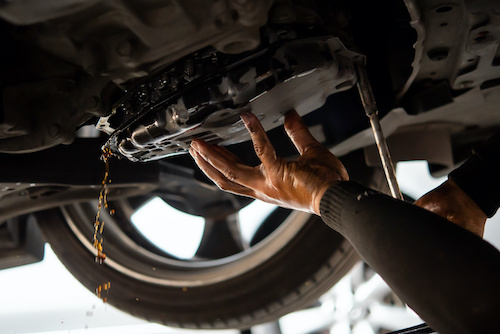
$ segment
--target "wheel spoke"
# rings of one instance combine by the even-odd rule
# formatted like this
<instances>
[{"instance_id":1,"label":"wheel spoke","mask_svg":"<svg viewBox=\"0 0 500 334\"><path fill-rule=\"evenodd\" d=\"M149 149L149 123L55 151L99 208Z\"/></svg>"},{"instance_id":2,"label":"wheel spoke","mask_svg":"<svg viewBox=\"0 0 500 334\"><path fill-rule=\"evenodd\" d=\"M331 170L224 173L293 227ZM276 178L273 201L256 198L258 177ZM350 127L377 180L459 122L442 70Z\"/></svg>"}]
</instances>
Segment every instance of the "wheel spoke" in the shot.
<instances>
[{"instance_id":1,"label":"wheel spoke","mask_svg":"<svg viewBox=\"0 0 500 334\"><path fill-rule=\"evenodd\" d=\"M205 228L201 243L196 254L197 257L212 259L221 258L236 254L246 249L247 247L242 240L238 225L238 214L232 214L223 219L218 220L212 219L206 219Z\"/></svg>"},{"instance_id":2,"label":"wheel spoke","mask_svg":"<svg viewBox=\"0 0 500 334\"><path fill-rule=\"evenodd\" d=\"M251 247L256 244L265 238L275 230L286 218L290 214L291 210L278 207L278 208L271 213L262 223L255 233L250 242Z\"/></svg>"}]
</instances>

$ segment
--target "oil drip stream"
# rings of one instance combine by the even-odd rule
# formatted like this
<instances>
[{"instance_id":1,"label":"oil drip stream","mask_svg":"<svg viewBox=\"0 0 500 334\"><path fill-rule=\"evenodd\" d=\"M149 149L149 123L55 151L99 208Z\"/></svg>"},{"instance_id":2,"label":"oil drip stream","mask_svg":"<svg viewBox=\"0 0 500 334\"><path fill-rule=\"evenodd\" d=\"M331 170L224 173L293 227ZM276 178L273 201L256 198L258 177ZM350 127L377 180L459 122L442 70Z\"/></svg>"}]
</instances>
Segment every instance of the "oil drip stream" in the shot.
<instances>
[{"instance_id":1,"label":"oil drip stream","mask_svg":"<svg viewBox=\"0 0 500 334\"><path fill-rule=\"evenodd\" d=\"M94 261L101 264L105 261L106 257L105 253L103 251L103 240L104 222L101 217L101 213L104 208L109 209L109 214L114 215L114 210L109 208L107 199L108 191L108 185L111 181L109 179L109 159L112 154L110 148L103 148L103 152L100 159L103 160L105 165L105 172L103 180L101 184L101 189L99 195L96 217L95 218L94 225L93 246L97 249L97 254ZM107 297L102 297L103 289L108 294L111 282L107 282L98 286L96 289L96 295L105 302L107 302Z\"/></svg>"}]
</instances>

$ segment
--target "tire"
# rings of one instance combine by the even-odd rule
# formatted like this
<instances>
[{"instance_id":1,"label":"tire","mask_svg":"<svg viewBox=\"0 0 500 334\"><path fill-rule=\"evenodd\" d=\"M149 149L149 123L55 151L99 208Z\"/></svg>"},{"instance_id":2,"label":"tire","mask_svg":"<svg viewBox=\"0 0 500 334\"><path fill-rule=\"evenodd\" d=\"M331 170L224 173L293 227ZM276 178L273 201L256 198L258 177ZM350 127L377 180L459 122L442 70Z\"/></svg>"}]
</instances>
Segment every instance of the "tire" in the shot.
<instances>
[{"instance_id":1,"label":"tire","mask_svg":"<svg viewBox=\"0 0 500 334\"><path fill-rule=\"evenodd\" d=\"M187 261L177 259L151 245L135 231L126 215L118 216L119 211L126 212L127 205L121 205L115 216L106 216L105 247L107 258L102 265L94 262L95 252L91 244L96 203L82 203L38 213L37 218L44 235L63 264L82 284L92 291L102 284L110 282L110 288L106 295L108 303L132 315L154 322L176 327L203 329L249 328L260 323L272 321L288 313L310 305L347 273L359 259L351 245L341 236L326 226L317 216L278 209L264 222L255 236L251 247L240 252L206 260L195 259ZM204 246L216 248L220 246L214 238Z\"/></svg>"}]
</instances>

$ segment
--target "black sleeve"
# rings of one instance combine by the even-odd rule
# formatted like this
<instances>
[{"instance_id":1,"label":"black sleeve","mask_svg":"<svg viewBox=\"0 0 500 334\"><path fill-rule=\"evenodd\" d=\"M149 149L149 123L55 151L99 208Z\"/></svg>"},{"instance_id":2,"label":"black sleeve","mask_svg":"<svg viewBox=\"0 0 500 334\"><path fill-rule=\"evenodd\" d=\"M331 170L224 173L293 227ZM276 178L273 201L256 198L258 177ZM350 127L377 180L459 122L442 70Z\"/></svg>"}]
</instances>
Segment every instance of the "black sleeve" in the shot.
<instances>
[{"instance_id":1,"label":"black sleeve","mask_svg":"<svg viewBox=\"0 0 500 334\"><path fill-rule=\"evenodd\" d=\"M368 264L381 275L401 299L411 307L434 329L443 334L476 333L500 333L500 253L491 245L479 237L428 211L377 192L352 182L340 182L328 189L321 201L320 207L321 215L325 223L348 239Z\"/></svg>"},{"instance_id":2,"label":"black sleeve","mask_svg":"<svg viewBox=\"0 0 500 334\"><path fill-rule=\"evenodd\" d=\"M498 132L483 145L478 147L473 150L473 156L458 168L449 174L449 178L455 182L470 198L474 200L488 217L492 217L496 212L500 205L500 132Z\"/></svg>"}]
</instances>

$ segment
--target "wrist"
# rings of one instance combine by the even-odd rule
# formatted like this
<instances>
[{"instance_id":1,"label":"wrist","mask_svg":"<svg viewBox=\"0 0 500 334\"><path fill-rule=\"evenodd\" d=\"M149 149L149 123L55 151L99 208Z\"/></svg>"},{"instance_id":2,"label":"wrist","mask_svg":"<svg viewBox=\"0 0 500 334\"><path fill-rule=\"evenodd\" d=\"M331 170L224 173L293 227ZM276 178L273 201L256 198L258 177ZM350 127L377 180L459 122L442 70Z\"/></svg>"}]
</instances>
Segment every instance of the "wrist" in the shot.
<instances>
[{"instance_id":1,"label":"wrist","mask_svg":"<svg viewBox=\"0 0 500 334\"><path fill-rule=\"evenodd\" d=\"M321 187L319 189L316 193L314 200L313 198L314 206L314 210L313 210L316 215L321 216L320 210L320 206L321 200L323 197L323 196L329 188L338 182L338 181L334 182L330 182L326 184L325 184Z\"/></svg>"},{"instance_id":2,"label":"wrist","mask_svg":"<svg viewBox=\"0 0 500 334\"><path fill-rule=\"evenodd\" d=\"M320 187L316 193L315 197L313 199L313 203L314 205L313 210L316 215L321 216L320 206L321 200L326 191L332 186L342 181L349 181L349 176L344 166L338 161L340 165L341 166L337 168L336 172L337 176L337 180L333 180L331 179Z\"/></svg>"}]
</instances>

